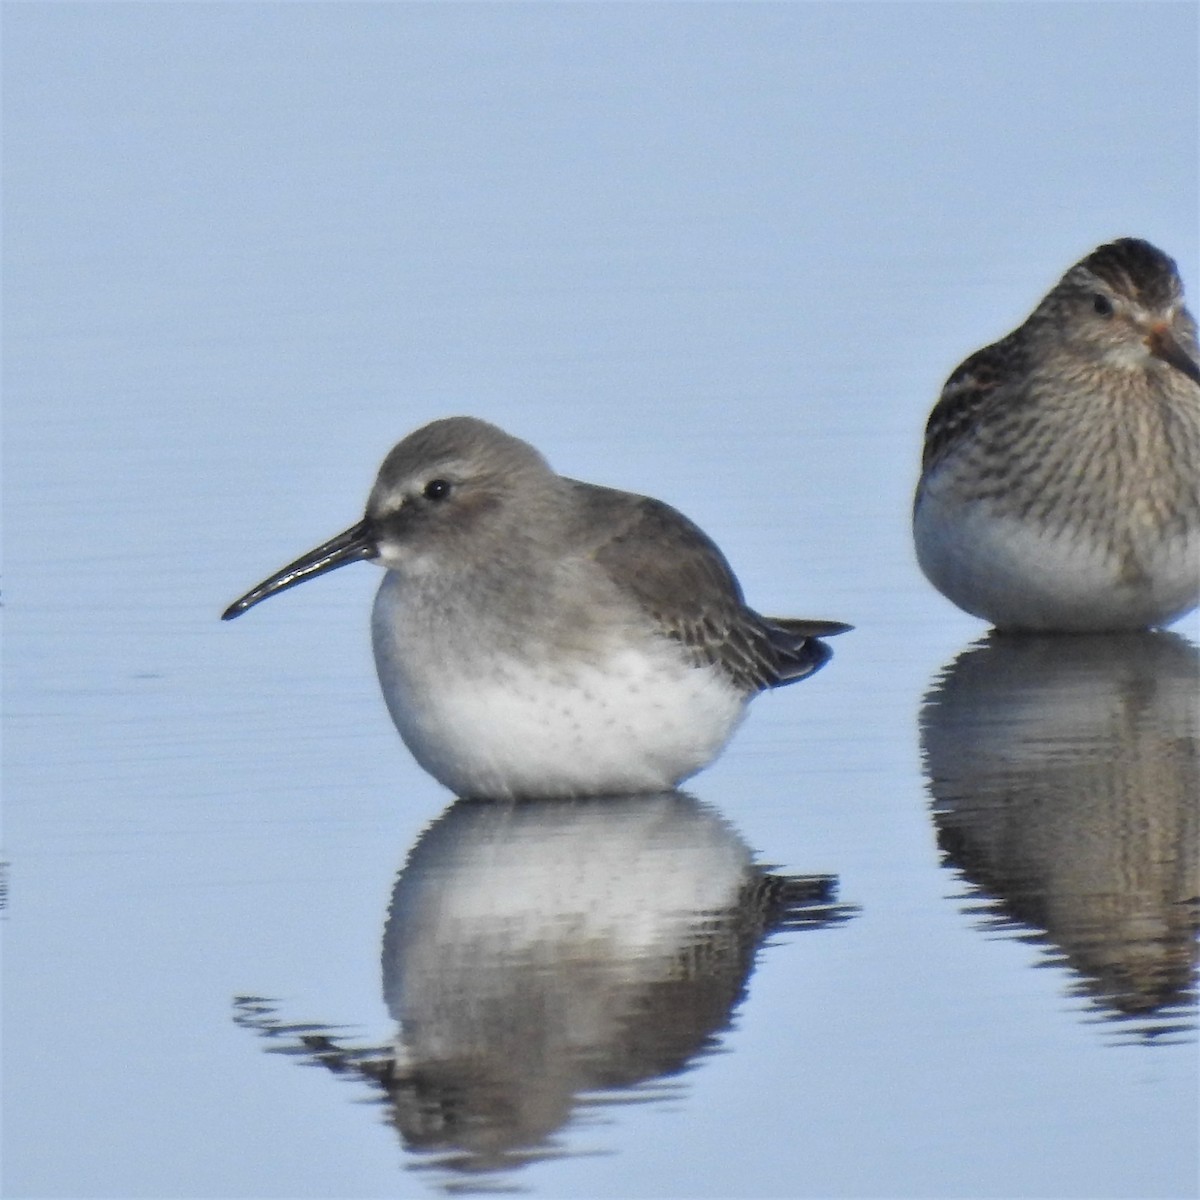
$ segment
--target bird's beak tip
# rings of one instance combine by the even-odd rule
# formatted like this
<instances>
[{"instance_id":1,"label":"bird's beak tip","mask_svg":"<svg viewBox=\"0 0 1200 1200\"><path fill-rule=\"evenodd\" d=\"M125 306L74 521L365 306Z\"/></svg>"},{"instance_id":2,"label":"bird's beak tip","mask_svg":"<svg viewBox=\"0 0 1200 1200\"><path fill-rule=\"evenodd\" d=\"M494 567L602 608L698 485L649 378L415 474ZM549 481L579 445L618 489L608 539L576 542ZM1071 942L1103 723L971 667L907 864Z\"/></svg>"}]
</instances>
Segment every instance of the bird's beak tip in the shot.
<instances>
[{"instance_id":1,"label":"bird's beak tip","mask_svg":"<svg viewBox=\"0 0 1200 1200\"><path fill-rule=\"evenodd\" d=\"M331 539L281 570L238 599L222 613L221 620L226 621L234 619L261 601L302 582L357 560L375 558L379 553L373 539L369 522L365 519L358 524Z\"/></svg>"},{"instance_id":2,"label":"bird's beak tip","mask_svg":"<svg viewBox=\"0 0 1200 1200\"><path fill-rule=\"evenodd\" d=\"M1200 366L1174 335L1169 324L1163 320L1151 327L1145 339L1145 343L1151 354L1180 371L1196 383L1200 385Z\"/></svg>"}]
</instances>

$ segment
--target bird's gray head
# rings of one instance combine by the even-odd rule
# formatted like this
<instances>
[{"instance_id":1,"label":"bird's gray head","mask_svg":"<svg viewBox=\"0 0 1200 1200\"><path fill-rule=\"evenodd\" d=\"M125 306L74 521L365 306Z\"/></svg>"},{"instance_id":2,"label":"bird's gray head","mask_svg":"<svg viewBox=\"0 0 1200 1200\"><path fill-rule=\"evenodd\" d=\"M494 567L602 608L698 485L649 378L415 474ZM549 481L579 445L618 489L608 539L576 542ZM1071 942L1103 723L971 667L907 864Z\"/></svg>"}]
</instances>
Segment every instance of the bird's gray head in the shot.
<instances>
[{"instance_id":1,"label":"bird's gray head","mask_svg":"<svg viewBox=\"0 0 1200 1200\"><path fill-rule=\"evenodd\" d=\"M373 528L379 564L392 569L416 568L427 558L453 555L455 547L484 536L502 537L512 526L528 519L529 508L554 491L558 479L543 457L530 445L481 420L464 416L435 421L406 437L384 459L368 501L365 521Z\"/></svg>"},{"instance_id":2,"label":"bird's gray head","mask_svg":"<svg viewBox=\"0 0 1200 1200\"><path fill-rule=\"evenodd\" d=\"M1183 286L1174 261L1159 249L1142 239L1122 238L1101 246L1071 268L1040 304L1033 318L1047 324L1075 353L1104 359L1106 363L1132 370L1177 370L1200 386L1200 350L1197 346L1196 324L1184 303Z\"/></svg>"},{"instance_id":3,"label":"bird's gray head","mask_svg":"<svg viewBox=\"0 0 1200 1200\"><path fill-rule=\"evenodd\" d=\"M562 482L535 448L480 420L463 416L434 421L406 437L386 456L371 492L363 520L277 572L226 609L222 619L232 619L267 597L353 561L370 559L387 568L414 576L430 570L449 572L494 558L520 556L522 531L533 527L529 515L536 509L542 522L553 519Z\"/></svg>"}]
</instances>

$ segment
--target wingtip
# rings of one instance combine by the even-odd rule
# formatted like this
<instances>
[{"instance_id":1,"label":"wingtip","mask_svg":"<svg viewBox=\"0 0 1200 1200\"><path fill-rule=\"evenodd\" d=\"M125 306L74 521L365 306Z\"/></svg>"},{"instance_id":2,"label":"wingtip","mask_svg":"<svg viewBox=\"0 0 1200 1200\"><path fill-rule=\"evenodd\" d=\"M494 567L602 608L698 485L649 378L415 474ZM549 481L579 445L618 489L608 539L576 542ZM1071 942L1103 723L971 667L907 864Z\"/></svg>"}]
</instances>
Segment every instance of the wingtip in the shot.
<instances>
[{"instance_id":1,"label":"wingtip","mask_svg":"<svg viewBox=\"0 0 1200 1200\"><path fill-rule=\"evenodd\" d=\"M836 621L828 621L822 623L825 627L823 632L814 634L813 636L820 637L830 637L853 631L855 626L848 623Z\"/></svg>"},{"instance_id":2,"label":"wingtip","mask_svg":"<svg viewBox=\"0 0 1200 1200\"><path fill-rule=\"evenodd\" d=\"M832 637L854 630L854 625L838 621L819 619L770 617L766 619L772 624L794 636L814 638Z\"/></svg>"}]
</instances>

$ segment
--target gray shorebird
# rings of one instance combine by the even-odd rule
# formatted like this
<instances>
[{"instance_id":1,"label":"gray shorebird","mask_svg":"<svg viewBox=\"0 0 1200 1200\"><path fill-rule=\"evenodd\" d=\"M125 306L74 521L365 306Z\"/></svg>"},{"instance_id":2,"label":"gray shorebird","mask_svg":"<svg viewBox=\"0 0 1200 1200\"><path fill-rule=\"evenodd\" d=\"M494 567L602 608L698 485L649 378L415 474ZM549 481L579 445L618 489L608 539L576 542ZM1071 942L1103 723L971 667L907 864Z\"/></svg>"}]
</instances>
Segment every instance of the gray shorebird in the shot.
<instances>
[{"instance_id":1,"label":"gray shorebird","mask_svg":"<svg viewBox=\"0 0 1200 1200\"><path fill-rule=\"evenodd\" d=\"M457 417L433 422L411 434L387 454L372 490L363 520L264 581L225 610L226 621L273 594L353 561L371 559L386 570L373 607L372 631L377 670L394 722L420 766L460 796L497 798L653 792L673 787L711 762L725 745L755 693L808 677L831 655L821 638L850 628L838 622L764 618L744 603L740 586L717 546L687 518L661 501L560 477L533 447L478 419Z\"/></svg>"},{"instance_id":2,"label":"gray shorebird","mask_svg":"<svg viewBox=\"0 0 1200 1200\"><path fill-rule=\"evenodd\" d=\"M1200 357L1194 320L1184 304L1183 287L1173 259L1143 240L1125 238L1101 246L1069 270L1017 330L966 359L950 376L929 419L913 520L917 557L928 580L959 607L1004 629L1055 632L1136 630L1169 623L1200 603Z\"/></svg>"}]
</instances>

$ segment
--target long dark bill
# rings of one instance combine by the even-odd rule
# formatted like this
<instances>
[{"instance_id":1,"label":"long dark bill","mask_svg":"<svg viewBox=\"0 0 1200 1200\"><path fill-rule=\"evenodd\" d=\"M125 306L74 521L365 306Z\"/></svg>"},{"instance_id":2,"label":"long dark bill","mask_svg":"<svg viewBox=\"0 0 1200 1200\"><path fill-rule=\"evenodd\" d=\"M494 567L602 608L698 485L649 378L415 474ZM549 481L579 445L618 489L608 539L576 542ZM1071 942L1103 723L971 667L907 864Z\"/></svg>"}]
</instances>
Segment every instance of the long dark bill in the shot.
<instances>
[{"instance_id":1,"label":"long dark bill","mask_svg":"<svg viewBox=\"0 0 1200 1200\"><path fill-rule=\"evenodd\" d=\"M301 557L258 585L228 607L222 615L222 620L231 620L268 597L352 562L377 557L378 551L368 520L364 520Z\"/></svg>"}]
</instances>

